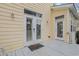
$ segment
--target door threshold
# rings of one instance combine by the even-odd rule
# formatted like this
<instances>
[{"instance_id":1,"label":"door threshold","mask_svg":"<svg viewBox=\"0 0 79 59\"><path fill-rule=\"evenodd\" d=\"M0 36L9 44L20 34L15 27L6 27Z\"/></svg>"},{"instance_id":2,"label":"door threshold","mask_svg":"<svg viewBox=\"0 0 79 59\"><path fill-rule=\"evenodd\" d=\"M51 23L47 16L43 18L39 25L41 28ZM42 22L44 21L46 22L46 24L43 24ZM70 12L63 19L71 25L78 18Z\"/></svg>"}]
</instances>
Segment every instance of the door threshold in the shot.
<instances>
[{"instance_id":1,"label":"door threshold","mask_svg":"<svg viewBox=\"0 0 79 59\"><path fill-rule=\"evenodd\" d=\"M43 41L41 40L34 40L26 42L25 46L34 45L32 44L40 43Z\"/></svg>"},{"instance_id":2,"label":"door threshold","mask_svg":"<svg viewBox=\"0 0 79 59\"><path fill-rule=\"evenodd\" d=\"M60 41L64 41L65 40L55 39L56 40Z\"/></svg>"}]
</instances>

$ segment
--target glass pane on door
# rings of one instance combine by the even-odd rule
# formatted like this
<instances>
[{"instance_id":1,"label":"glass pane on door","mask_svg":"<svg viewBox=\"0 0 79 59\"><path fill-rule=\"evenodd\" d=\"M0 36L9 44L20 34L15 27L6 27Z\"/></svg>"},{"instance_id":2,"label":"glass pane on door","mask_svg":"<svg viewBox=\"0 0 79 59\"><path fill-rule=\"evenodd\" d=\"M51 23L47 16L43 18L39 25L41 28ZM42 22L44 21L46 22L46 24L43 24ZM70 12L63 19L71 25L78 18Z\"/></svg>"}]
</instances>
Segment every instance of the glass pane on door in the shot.
<instances>
[{"instance_id":1,"label":"glass pane on door","mask_svg":"<svg viewBox=\"0 0 79 59\"><path fill-rule=\"evenodd\" d=\"M63 37L63 22L57 22L57 37Z\"/></svg>"},{"instance_id":2,"label":"glass pane on door","mask_svg":"<svg viewBox=\"0 0 79 59\"><path fill-rule=\"evenodd\" d=\"M41 39L41 22L38 18L36 26L36 37L37 39Z\"/></svg>"},{"instance_id":3,"label":"glass pane on door","mask_svg":"<svg viewBox=\"0 0 79 59\"><path fill-rule=\"evenodd\" d=\"M27 34L27 41L33 40L32 39L32 19L31 18L27 18L27 28L26 26Z\"/></svg>"}]
</instances>

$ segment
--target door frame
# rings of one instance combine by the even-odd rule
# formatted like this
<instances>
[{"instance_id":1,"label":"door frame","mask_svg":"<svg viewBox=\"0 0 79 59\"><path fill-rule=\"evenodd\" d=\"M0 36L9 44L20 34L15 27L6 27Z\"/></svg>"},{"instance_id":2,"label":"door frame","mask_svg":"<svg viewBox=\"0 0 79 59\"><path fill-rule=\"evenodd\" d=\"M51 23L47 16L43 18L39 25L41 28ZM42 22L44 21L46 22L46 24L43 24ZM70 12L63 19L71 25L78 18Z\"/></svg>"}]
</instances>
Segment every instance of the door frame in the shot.
<instances>
[{"instance_id":1,"label":"door frame","mask_svg":"<svg viewBox=\"0 0 79 59\"><path fill-rule=\"evenodd\" d=\"M55 39L62 40L64 40L64 18L59 18L61 19L55 19ZM62 38L58 37L57 36L57 22L59 22L62 21L63 23L63 37Z\"/></svg>"},{"instance_id":2,"label":"door frame","mask_svg":"<svg viewBox=\"0 0 79 59\"><path fill-rule=\"evenodd\" d=\"M25 46L28 45L27 42L38 41L37 39L29 41L27 41L27 36L26 38L27 34L26 25L27 21L26 23L26 17L29 17L35 19L35 20L40 19L40 20L43 19L35 16L33 16L28 14L24 14L24 39L25 43L24 41ZM36 37L36 30L37 30L35 25L35 30L36 28L35 33L35 39ZM35 23L36 25L36 20Z\"/></svg>"}]
</instances>

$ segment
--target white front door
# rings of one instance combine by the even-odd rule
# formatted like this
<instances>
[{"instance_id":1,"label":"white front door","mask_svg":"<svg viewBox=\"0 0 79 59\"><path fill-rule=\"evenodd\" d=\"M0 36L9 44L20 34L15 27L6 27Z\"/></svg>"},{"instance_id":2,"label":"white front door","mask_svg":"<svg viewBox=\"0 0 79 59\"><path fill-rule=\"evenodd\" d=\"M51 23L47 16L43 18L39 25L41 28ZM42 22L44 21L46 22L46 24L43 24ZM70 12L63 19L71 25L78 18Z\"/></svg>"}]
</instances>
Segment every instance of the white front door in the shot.
<instances>
[{"instance_id":1,"label":"white front door","mask_svg":"<svg viewBox=\"0 0 79 59\"><path fill-rule=\"evenodd\" d=\"M41 20L40 22L41 19L33 16L27 15L26 16L26 40L27 42L30 41L41 39Z\"/></svg>"},{"instance_id":2,"label":"white front door","mask_svg":"<svg viewBox=\"0 0 79 59\"><path fill-rule=\"evenodd\" d=\"M35 20L37 20L33 18L35 17L30 16L26 16L26 41L29 41L36 40L36 23Z\"/></svg>"},{"instance_id":3,"label":"white front door","mask_svg":"<svg viewBox=\"0 0 79 59\"><path fill-rule=\"evenodd\" d=\"M56 19L56 27L55 25L56 29L54 30L56 30L56 34L55 39L63 40L63 28L64 30L63 25L63 19L62 18L60 19Z\"/></svg>"},{"instance_id":4,"label":"white front door","mask_svg":"<svg viewBox=\"0 0 79 59\"><path fill-rule=\"evenodd\" d=\"M41 39L41 19L36 19L36 38L37 40Z\"/></svg>"}]
</instances>

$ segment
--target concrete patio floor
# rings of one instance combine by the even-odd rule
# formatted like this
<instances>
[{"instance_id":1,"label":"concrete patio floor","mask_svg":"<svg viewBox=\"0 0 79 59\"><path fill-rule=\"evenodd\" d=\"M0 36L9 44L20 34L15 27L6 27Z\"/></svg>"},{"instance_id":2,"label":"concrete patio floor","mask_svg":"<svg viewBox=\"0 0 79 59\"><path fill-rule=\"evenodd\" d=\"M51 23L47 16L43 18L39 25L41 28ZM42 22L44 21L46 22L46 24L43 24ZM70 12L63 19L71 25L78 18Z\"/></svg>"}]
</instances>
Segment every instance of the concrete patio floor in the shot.
<instances>
[{"instance_id":1,"label":"concrete patio floor","mask_svg":"<svg viewBox=\"0 0 79 59\"><path fill-rule=\"evenodd\" d=\"M70 44L62 42L64 41L55 40L51 40L53 41L43 42L39 42L43 45L45 46L32 52L28 47L26 47L22 48L10 53L8 53L8 56L79 56L79 45L75 44Z\"/></svg>"}]
</instances>

